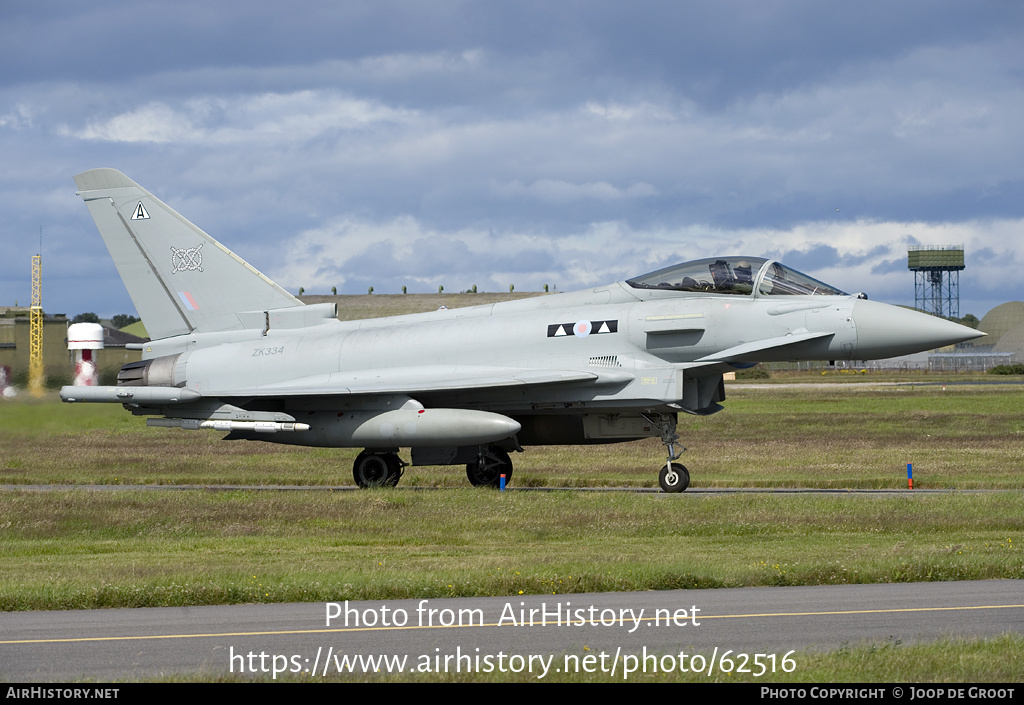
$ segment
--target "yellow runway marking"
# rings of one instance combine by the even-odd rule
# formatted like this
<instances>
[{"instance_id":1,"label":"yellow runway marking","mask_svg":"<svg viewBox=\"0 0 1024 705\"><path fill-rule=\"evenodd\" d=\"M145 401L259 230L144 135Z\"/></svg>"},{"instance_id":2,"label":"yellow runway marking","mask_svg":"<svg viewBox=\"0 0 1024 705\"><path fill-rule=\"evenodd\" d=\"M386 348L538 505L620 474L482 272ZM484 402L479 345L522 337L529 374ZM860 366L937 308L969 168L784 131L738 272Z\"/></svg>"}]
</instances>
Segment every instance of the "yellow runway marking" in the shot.
<instances>
[{"instance_id":1,"label":"yellow runway marking","mask_svg":"<svg viewBox=\"0 0 1024 705\"><path fill-rule=\"evenodd\" d=\"M0 640L0 644L45 644L83 642L174 639L217 638L252 636L267 636L297 634L326 634L383 631L439 629L508 627L497 623L454 625L447 626L439 625L335 628L295 630L182 634L92 637L18 640ZM785 617L828 616L977 610L1024 608L1024 604L1008 605L991 605L952 607L932 607L812 612L792 612L718 615L701 615L700 620ZM589 620L583 624L564 620L559 622L549 621L545 626L595 626ZM634 624L632 619L615 619L609 624L598 621L601 626L610 626L616 622ZM654 617L639 620L645 622L655 621Z\"/></svg>"}]
</instances>

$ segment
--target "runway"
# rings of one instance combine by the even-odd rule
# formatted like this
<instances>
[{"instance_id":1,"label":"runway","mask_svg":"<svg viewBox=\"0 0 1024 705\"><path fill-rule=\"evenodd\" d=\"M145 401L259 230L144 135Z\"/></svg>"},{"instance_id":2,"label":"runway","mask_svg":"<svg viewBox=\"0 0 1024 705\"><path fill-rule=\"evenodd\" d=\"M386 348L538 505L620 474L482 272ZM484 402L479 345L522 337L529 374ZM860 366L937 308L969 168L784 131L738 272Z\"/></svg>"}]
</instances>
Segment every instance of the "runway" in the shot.
<instances>
[{"instance_id":1,"label":"runway","mask_svg":"<svg viewBox=\"0 0 1024 705\"><path fill-rule=\"evenodd\" d=\"M800 670L800 650L834 649L867 641L926 642L947 636L990 637L1009 632L1024 633L1024 579L996 581L754 588L383 601L5 613L0 614L0 680L24 682L144 678L179 673L275 675L314 679L348 670L401 671L446 670L526 673L539 680L566 669L592 669L620 681L641 664L715 672L739 668Z\"/></svg>"}]
</instances>

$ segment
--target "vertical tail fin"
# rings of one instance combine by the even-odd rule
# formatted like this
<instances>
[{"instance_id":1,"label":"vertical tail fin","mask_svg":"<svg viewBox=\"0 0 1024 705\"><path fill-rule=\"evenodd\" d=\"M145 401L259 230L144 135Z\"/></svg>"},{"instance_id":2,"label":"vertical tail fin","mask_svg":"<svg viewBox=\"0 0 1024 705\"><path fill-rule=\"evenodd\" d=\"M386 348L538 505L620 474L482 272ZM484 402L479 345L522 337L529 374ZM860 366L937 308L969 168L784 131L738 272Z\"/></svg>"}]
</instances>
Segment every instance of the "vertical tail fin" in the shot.
<instances>
[{"instance_id":1,"label":"vertical tail fin","mask_svg":"<svg viewBox=\"0 0 1024 705\"><path fill-rule=\"evenodd\" d=\"M150 335L155 339L190 333L241 329L243 325L236 313L299 306L301 302L119 171L105 168L86 171L74 177L80 195L86 203L124 283Z\"/></svg>"}]
</instances>

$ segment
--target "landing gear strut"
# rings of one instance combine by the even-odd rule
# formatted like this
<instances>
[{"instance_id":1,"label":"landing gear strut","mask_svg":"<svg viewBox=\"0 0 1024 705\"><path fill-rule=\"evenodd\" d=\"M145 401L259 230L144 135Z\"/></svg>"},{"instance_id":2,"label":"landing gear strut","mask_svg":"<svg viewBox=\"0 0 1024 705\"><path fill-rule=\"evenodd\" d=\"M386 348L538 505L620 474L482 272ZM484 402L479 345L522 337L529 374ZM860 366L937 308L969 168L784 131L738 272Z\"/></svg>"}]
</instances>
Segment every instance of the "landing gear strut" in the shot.
<instances>
[{"instance_id":1,"label":"landing gear strut","mask_svg":"<svg viewBox=\"0 0 1024 705\"><path fill-rule=\"evenodd\" d=\"M680 438L676 432L677 420L675 414L641 414L644 418L655 426L661 436L662 442L668 449L668 457L659 474L659 485L665 493L677 493L685 491L689 487L690 479L688 471L684 465L675 462L686 449L679 445L679 451L675 452L675 442Z\"/></svg>"},{"instance_id":2,"label":"landing gear strut","mask_svg":"<svg viewBox=\"0 0 1024 705\"><path fill-rule=\"evenodd\" d=\"M467 476L471 484L475 486L484 486L499 487L501 474L505 475L506 484L510 481L513 469L511 460L507 452L495 446L481 446L476 460L467 464Z\"/></svg>"},{"instance_id":3,"label":"landing gear strut","mask_svg":"<svg viewBox=\"0 0 1024 705\"><path fill-rule=\"evenodd\" d=\"M353 466L353 476L356 483L360 488L383 487L395 487L403 473L404 465L396 453L377 453L369 450L365 450L357 456Z\"/></svg>"}]
</instances>

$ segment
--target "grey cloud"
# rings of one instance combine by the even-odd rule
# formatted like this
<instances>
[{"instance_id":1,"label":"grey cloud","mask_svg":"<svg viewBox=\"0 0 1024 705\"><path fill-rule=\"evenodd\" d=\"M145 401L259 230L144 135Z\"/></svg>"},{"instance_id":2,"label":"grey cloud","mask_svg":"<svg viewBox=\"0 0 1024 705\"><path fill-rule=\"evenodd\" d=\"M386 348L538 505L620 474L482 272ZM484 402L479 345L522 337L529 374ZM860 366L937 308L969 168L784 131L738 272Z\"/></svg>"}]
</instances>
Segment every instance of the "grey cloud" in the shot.
<instances>
[{"instance_id":1,"label":"grey cloud","mask_svg":"<svg viewBox=\"0 0 1024 705\"><path fill-rule=\"evenodd\" d=\"M900 272L901 273L908 271L908 261L906 256L903 257L884 260L871 267L871 274L876 275L881 275Z\"/></svg>"},{"instance_id":2,"label":"grey cloud","mask_svg":"<svg viewBox=\"0 0 1024 705\"><path fill-rule=\"evenodd\" d=\"M1024 149L1021 31L1024 10L1015 3L917 2L824 6L811 2L640 3L440 2L311 2L290 9L255 1L242 14L233 6L197 2L109 3L101 7L60 1L7 7L0 31L0 147L10 168L0 178L9 256L0 265L0 303L19 297L34 236L43 224L56 274L89 262L87 297L125 300L86 212L73 194L70 175L98 165L120 168L265 272L279 267L292 240L340 219L376 224L413 217L434 245L413 256L385 245L370 248L332 275L353 282L367 272L432 282L451 274L498 272L586 285L744 243L747 230L781 232L773 248L798 268L857 268L884 283L905 267L895 251L847 232L848 242L792 236L805 223L881 222L977 224L977 246L1000 249L981 223L987 218L1024 219L1024 182L1018 156ZM535 233L546 245L466 260L481 233ZM81 292L48 273L49 300L81 301ZM605 223L617 223L628 241L612 253L595 232ZM305 252L308 276L333 274Z\"/></svg>"}]
</instances>

